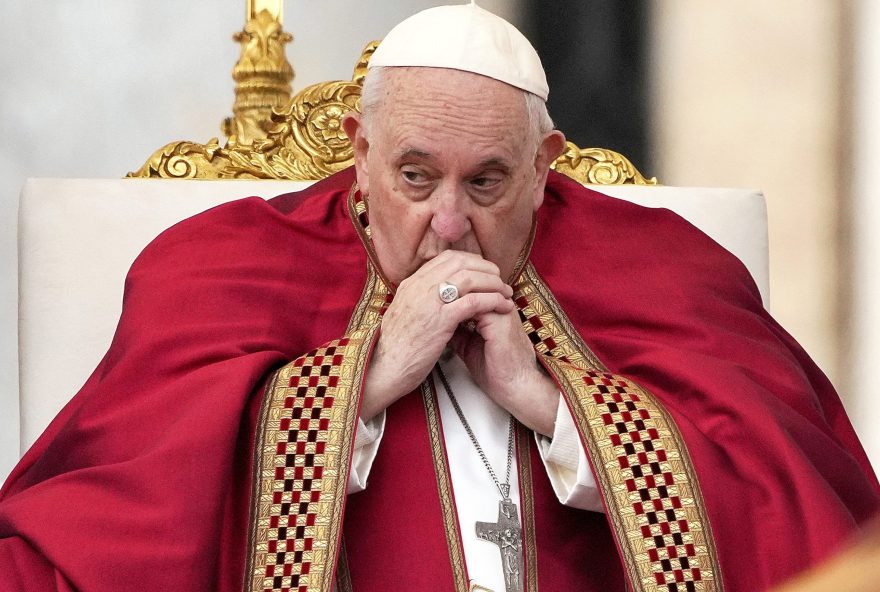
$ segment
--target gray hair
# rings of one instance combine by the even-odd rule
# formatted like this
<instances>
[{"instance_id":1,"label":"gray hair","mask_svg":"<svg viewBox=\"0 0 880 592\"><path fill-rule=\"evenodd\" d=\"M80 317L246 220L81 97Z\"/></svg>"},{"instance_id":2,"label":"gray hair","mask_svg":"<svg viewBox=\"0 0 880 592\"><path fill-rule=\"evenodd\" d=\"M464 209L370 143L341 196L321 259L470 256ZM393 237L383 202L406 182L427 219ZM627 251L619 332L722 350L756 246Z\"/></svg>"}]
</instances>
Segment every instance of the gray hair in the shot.
<instances>
[{"instance_id":1,"label":"gray hair","mask_svg":"<svg viewBox=\"0 0 880 592\"><path fill-rule=\"evenodd\" d=\"M364 80L361 95L361 102L362 123L369 134L371 117L383 100L383 91L385 80L385 71L388 67L378 66L369 69L368 73ZM546 134L554 129L554 124L549 115L545 101L541 97L522 89L529 125L532 131L532 136L536 142Z\"/></svg>"}]
</instances>

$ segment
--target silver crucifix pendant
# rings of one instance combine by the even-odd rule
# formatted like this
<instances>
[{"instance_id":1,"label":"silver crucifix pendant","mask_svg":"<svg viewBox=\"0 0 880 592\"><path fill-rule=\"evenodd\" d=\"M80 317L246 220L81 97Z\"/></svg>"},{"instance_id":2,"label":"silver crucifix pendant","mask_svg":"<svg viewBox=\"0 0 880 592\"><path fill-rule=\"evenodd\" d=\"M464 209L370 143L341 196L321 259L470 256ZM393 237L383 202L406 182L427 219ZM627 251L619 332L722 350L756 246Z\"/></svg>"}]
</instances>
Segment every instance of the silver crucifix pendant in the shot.
<instances>
[{"instance_id":1,"label":"silver crucifix pendant","mask_svg":"<svg viewBox=\"0 0 880 592\"><path fill-rule=\"evenodd\" d=\"M476 533L478 538L488 541L498 546L501 553L503 566L506 592L523 592L523 562L521 537L522 531L520 526L518 510L516 506L508 497L499 502L499 514L497 523L476 522Z\"/></svg>"}]
</instances>

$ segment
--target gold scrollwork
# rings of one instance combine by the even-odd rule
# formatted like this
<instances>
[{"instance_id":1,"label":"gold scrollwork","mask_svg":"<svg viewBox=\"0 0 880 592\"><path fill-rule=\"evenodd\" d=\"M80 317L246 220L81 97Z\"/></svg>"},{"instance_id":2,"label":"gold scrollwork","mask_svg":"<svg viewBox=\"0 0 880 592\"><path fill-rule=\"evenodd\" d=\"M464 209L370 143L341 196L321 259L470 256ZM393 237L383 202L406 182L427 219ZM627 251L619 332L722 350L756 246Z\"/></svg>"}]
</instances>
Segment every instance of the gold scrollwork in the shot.
<instances>
[{"instance_id":1,"label":"gold scrollwork","mask_svg":"<svg viewBox=\"0 0 880 592\"><path fill-rule=\"evenodd\" d=\"M341 118L351 110L359 111L361 89L369 60L379 43L375 40L365 47L355 67L352 80L325 82L310 86L296 94L284 108L272 108L269 119L260 126L267 131L265 136L248 142L233 134L225 146L220 146L216 138L204 145L186 141L171 143L156 151L140 169L127 175L131 177L218 179L243 178L258 179L311 180L322 179L353 164L353 154L350 142L341 127ZM596 148L581 149L569 141L565 152L551 166L558 171L582 183L606 185L615 184L657 185L656 178L646 179L625 156L611 150Z\"/></svg>"},{"instance_id":2,"label":"gold scrollwork","mask_svg":"<svg viewBox=\"0 0 880 592\"><path fill-rule=\"evenodd\" d=\"M272 126L267 137L249 144L239 144L234 136L221 148L215 138L205 146L186 141L171 143L154 153L139 170L129 173L128 177L195 179L261 179L316 180L324 178L351 165L354 160L351 145L341 128L341 118L349 111L359 109L360 86L349 80L311 85L296 95L284 110L273 110L271 117Z\"/></svg>"},{"instance_id":3,"label":"gold scrollwork","mask_svg":"<svg viewBox=\"0 0 880 592\"><path fill-rule=\"evenodd\" d=\"M134 172L128 173L126 177L181 179L207 179L218 178L212 165L218 153L223 150L219 144L217 138L212 138L206 145L185 141L169 143L155 152L140 169Z\"/></svg>"},{"instance_id":4,"label":"gold scrollwork","mask_svg":"<svg viewBox=\"0 0 880 592\"><path fill-rule=\"evenodd\" d=\"M378 47L381 41L372 41L365 46L354 70L353 81L357 84L362 86L367 73L370 58Z\"/></svg>"},{"instance_id":5,"label":"gold scrollwork","mask_svg":"<svg viewBox=\"0 0 880 592\"><path fill-rule=\"evenodd\" d=\"M643 176L628 159L621 154L611 150L599 148L580 148L571 142L567 142L565 151L550 167L584 184L614 185L621 184L656 185L658 180L654 177L648 179Z\"/></svg>"}]
</instances>

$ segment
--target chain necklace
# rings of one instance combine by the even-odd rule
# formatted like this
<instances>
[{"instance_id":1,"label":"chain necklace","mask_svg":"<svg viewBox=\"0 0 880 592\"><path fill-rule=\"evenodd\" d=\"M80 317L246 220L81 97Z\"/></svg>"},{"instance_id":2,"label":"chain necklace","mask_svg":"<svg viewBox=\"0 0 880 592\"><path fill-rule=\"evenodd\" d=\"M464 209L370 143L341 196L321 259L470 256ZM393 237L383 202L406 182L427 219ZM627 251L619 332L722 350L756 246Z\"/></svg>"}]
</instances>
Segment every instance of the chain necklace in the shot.
<instances>
[{"instance_id":1,"label":"chain necklace","mask_svg":"<svg viewBox=\"0 0 880 592\"><path fill-rule=\"evenodd\" d=\"M523 561L521 545L521 531L518 508L510 499L510 479L515 443L514 433L515 419L511 414L508 432L507 461L505 483L500 482L487 457L468 423L439 363L435 365L441 382L460 421L489 474L501 494L502 499L499 503L499 511L497 523L476 522L476 534L478 538L492 543L499 547L501 553L506 592L521 592L523 588Z\"/></svg>"}]
</instances>

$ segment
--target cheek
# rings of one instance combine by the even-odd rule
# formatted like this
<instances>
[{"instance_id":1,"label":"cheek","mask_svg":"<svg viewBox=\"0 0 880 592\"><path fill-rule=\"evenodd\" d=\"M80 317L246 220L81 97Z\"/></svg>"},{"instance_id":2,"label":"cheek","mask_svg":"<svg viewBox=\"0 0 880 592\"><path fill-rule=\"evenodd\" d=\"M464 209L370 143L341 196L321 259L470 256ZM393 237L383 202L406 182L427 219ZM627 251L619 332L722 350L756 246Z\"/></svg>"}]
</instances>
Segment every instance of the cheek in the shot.
<instances>
[{"instance_id":1,"label":"cheek","mask_svg":"<svg viewBox=\"0 0 880 592\"><path fill-rule=\"evenodd\" d=\"M417 245L424 230L423 218L408 205L391 205L382 209L371 222L374 227L374 237L387 244L393 244L404 251L397 254L401 257L405 257L410 251L409 247Z\"/></svg>"},{"instance_id":2,"label":"cheek","mask_svg":"<svg viewBox=\"0 0 880 592\"><path fill-rule=\"evenodd\" d=\"M430 218L419 205L395 199L381 199L370 205L370 221L374 246L382 269L391 280L398 283L417 269L422 262L418 259L419 248L430 223Z\"/></svg>"},{"instance_id":3,"label":"cheek","mask_svg":"<svg viewBox=\"0 0 880 592\"><path fill-rule=\"evenodd\" d=\"M394 242L405 243L408 236L413 232L418 220L417 204L413 204L407 200L403 194L393 183L391 179L383 178L381 183L376 183L374 178L374 191L370 199L369 208L370 222L375 234L382 234L381 239L387 242Z\"/></svg>"},{"instance_id":4,"label":"cheek","mask_svg":"<svg viewBox=\"0 0 880 592\"><path fill-rule=\"evenodd\" d=\"M503 267L507 260L518 257L519 253L528 237L531 230L533 215L533 208L524 206L502 211L487 212L474 221L474 231L477 237L484 256Z\"/></svg>"}]
</instances>

